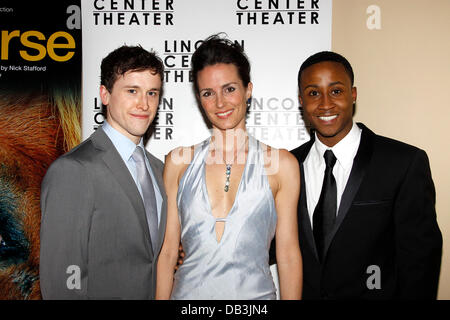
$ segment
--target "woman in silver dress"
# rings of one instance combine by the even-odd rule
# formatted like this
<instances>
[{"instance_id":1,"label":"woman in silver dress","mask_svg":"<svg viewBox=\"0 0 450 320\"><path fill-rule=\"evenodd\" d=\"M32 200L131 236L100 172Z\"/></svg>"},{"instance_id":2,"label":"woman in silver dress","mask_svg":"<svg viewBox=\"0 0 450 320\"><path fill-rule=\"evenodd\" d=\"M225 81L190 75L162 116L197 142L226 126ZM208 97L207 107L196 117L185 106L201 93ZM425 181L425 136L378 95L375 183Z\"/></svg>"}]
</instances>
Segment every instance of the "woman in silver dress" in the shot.
<instances>
[{"instance_id":1,"label":"woman in silver dress","mask_svg":"<svg viewBox=\"0 0 450 320\"><path fill-rule=\"evenodd\" d=\"M288 151L269 147L247 134L245 120L253 86L250 80L250 64L241 46L229 40L215 35L205 40L192 56L192 68L195 90L199 102L212 128L212 136L200 144L186 148L181 147L171 151L166 157L164 177L168 199L167 226L163 246L158 258L156 299L276 299L276 290L269 267L269 248L274 235L276 240L276 249L281 299L300 299L302 287L302 263L298 240L297 219L297 204L300 187L300 176L298 162ZM182 265L173 273L177 261L180 239L185 253Z\"/></svg>"}]
</instances>

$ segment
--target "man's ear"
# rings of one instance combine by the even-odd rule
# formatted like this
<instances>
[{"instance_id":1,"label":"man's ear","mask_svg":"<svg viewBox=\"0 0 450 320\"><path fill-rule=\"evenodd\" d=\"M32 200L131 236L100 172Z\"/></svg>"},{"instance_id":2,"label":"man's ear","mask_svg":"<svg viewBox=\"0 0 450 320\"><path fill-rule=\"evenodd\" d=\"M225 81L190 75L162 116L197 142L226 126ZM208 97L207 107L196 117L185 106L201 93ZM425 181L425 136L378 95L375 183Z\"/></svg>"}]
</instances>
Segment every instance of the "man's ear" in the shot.
<instances>
[{"instance_id":1,"label":"man's ear","mask_svg":"<svg viewBox=\"0 0 450 320\"><path fill-rule=\"evenodd\" d=\"M352 87L352 99L353 103L356 103L357 97L357 89L356 87Z\"/></svg>"},{"instance_id":2,"label":"man's ear","mask_svg":"<svg viewBox=\"0 0 450 320\"><path fill-rule=\"evenodd\" d=\"M101 85L99 90L100 94L100 97L103 105L107 106L109 103L110 94L107 88L103 85Z\"/></svg>"}]
</instances>

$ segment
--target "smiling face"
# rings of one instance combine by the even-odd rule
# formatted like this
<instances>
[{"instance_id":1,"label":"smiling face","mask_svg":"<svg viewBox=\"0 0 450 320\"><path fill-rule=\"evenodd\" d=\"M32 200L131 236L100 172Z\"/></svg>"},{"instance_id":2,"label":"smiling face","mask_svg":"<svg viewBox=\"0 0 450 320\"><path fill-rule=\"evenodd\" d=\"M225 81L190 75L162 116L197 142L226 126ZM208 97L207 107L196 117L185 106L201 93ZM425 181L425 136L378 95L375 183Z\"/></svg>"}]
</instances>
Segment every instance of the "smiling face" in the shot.
<instances>
[{"instance_id":1,"label":"smiling face","mask_svg":"<svg viewBox=\"0 0 450 320\"><path fill-rule=\"evenodd\" d=\"M104 85L100 86L100 94L103 104L107 106L107 120L110 125L137 144L145 133L156 115L161 89L161 79L159 74L154 74L149 70L143 71L128 71L123 76L119 76L113 86L110 93Z\"/></svg>"},{"instance_id":2,"label":"smiling face","mask_svg":"<svg viewBox=\"0 0 450 320\"><path fill-rule=\"evenodd\" d=\"M239 75L237 68L234 64L229 64L220 63L207 66L198 72L197 79L199 100L208 118L211 122L214 128L219 130L240 129L245 130L246 106L247 100L251 97L252 87L251 81L245 87Z\"/></svg>"},{"instance_id":3,"label":"smiling face","mask_svg":"<svg viewBox=\"0 0 450 320\"><path fill-rule=\"evenodd\" d=\"M330 61L326 61L312 65L304 70L301 76L300 87L300 102L303 108L304 115L316 130L319 140L327 146L332 147L345 137L352 127L353 123L353 105L356 100L357 94L356 88L352 87L351 80L344 67L339 63Z\"/></svg>"}]
</instances>

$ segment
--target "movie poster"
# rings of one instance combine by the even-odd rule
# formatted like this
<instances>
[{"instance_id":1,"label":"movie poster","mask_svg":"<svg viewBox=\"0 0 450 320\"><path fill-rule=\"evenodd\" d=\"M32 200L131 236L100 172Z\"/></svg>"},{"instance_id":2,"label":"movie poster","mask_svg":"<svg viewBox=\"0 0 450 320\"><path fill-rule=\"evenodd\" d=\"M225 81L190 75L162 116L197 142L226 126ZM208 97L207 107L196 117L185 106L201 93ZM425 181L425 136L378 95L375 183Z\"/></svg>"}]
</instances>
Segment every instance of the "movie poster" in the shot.
<instances>
[{"instance_id":1,"label":"movie poster","mask_svg":"<svg viewBox=\"0 0 450 320\"><path fill-rule=\"evenodd\" d=\"M40 299L39 276L40 186L43 177L52 161L79 143L81 139L80 119L81 113L81 13L79 0L26 2L22 1L1 1L0 7L1 56L0 65L0 299Z\"/></svg>"}]
</instances>

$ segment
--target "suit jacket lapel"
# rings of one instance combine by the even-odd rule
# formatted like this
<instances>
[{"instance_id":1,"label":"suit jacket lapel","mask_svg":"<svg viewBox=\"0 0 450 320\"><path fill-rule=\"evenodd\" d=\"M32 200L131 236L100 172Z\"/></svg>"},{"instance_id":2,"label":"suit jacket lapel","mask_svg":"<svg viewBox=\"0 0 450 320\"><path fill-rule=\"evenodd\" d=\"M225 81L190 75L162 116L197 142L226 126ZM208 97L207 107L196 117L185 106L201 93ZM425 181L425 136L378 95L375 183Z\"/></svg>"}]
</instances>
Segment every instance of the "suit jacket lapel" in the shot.
<instances>
[{"instance_id":1,"label":"suit jacket lapel","mask_svg":"<svg viewBox=\"0 0 450 320\"><path fill-rule=\"evenodd\" d=\"M342 196L336 219L335 225L325 244L325 256L333 238L349 210L364 177L372 155L374 133L362 124L361 123L357 123L362 130L361 141L357 153L355 157L350 175Z\"/></svg>"},{"instance_id":2,"label":"suit jacket lapel","mask_svg":"<svg viewBox=\"0 0 450 320\"><path fill-rule=\"evenodd\" d=\"M314 253L315 256L318 260L318 255L312 230L311 223L309 216L307 204L306 187L304 176L304 170L303 163L300 164L301 182L301 188L299 206L300 215L299 218L301 222L300 224L300 228L299 232L303 232L304 237Z\"/></svg>"},{"instance_id":3,"label":"suit jacket lapel","mask_svg":"<svg viewBox=\"0 0 450 320\"><path fill-rule=\"evenodd\" d=\"M118 182L118 183L128 197L139 219L144 231L146 239L146 247L151 256L152 252L150 246L150 236L146 217L144 204L141 197L138 189L126 165L123 161L116 149L108 137L101 128L98 128L92 136L92 139L96 147L104 151L103 160L111 172L111 174Z\"/></svg>"},{"instance_id":4,"label":"suit jacket lapel","mask_svg":"<svg viewBox=\"0 0 450 320\"><path fill-rule=\"evenodd\" d=\"M295 154L298 160L300 165L301 183L301 187L299 203L298 207L299 215L298 213L299 225L299 232L302 232L304 237L314 253L317 260L318 258L317 251L308 211L307 202L306 190L307 186L305 182L304 168L303 164L315 140L315 136L312 132L310 141L302 145Z\"/></svg>"},{"instance_id":5,"label":"suit jacket lapel","mask_svg":"<svg viewBox=\"0 0 450 320\"><path fill-rule=\"evenodd\" d=\"M146 151L148 159L156 180L157 185L162 197L161 211L160 218L158 235L159 233L158 241L155 245L154 255L157 256L161 248L164 237L165 230L166 226L167 198L165 191L163 179L161 170L156 165L156 160L153 155Z\"/></svg>"}]
</instances>

